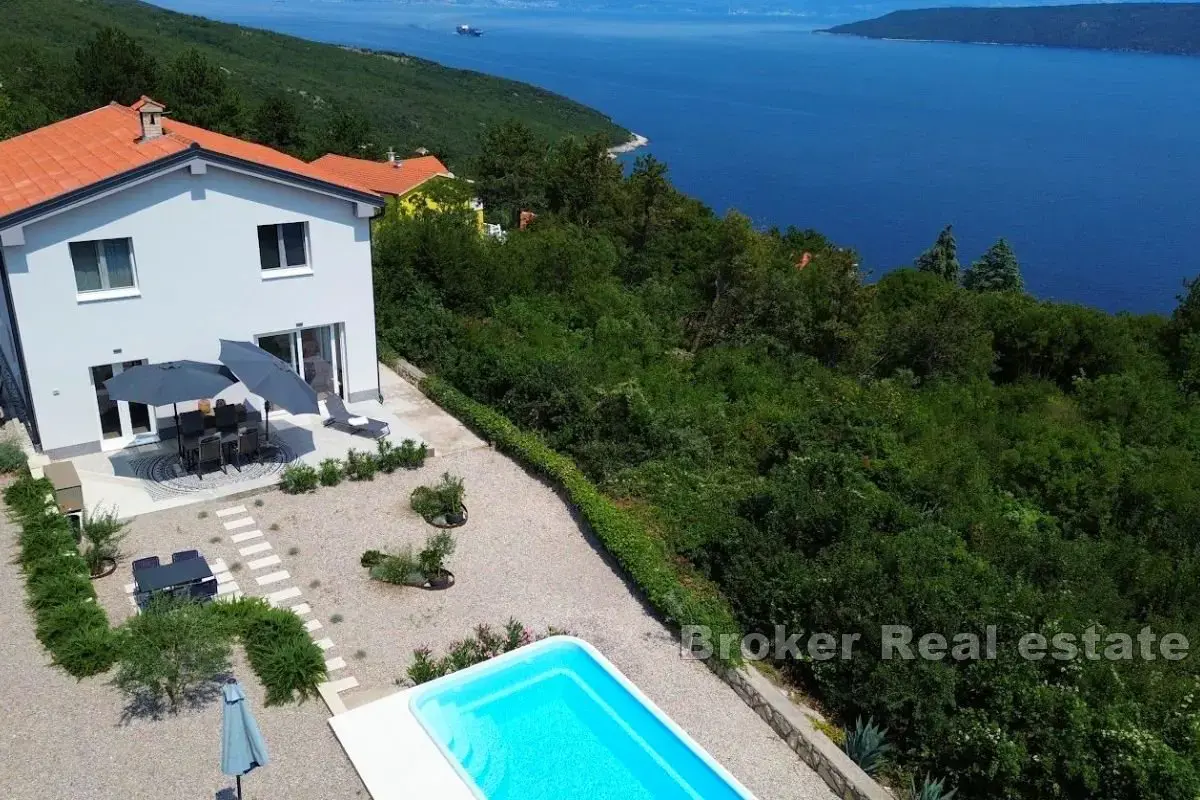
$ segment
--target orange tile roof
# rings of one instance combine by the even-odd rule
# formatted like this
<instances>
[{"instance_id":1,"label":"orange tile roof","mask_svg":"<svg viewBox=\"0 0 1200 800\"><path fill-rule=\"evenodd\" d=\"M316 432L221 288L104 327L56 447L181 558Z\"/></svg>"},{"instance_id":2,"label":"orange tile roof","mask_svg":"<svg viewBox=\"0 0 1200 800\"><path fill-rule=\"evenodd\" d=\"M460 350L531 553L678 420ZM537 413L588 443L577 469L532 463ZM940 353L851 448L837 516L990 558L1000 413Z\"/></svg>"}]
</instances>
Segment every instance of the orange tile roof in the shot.
<instances>
[{"instance_id":1,"label":"orange tile roof","mask_svg":"<svg viewBox=\"0 0 1200 800\"><path fill-rule=\"evenodd\" d=\"M426 156L388 162L379 162L332 154L327 154L312 162L313 166L365 186L378 193L401 196L434 176L451 174L436 156Z\"/></svg>"},{"instance_id":2,"label":"orange tile roof","mask_svg":"<svg viewBox=\"0 0 1200 800\"><path fill-rule=\"evenodd\" d=\"M375 194L363 184L345 176L329 172L271 148L168 119L163 120L164 136L142 141L139 115L133 108L114 103L0 142L0 219L65 194L117 176L195 147L209 152L276 169L368 195ZM135 107L154 101L142 97Z\"/></svg>"}]
</instances>

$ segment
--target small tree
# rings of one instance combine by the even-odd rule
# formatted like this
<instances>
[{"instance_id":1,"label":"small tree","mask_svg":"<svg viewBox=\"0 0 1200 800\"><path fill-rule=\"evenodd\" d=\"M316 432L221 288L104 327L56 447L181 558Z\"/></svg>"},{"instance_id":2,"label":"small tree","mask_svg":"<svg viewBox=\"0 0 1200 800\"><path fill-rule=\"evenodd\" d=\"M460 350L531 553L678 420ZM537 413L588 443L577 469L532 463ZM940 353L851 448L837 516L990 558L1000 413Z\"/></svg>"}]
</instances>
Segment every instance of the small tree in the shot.
<instances>
[{"instance_id":1,"label":"small tree","mask_svg":"<svg viewBox=\"0 0 1200 800\"><path fill-rule=\"evenodd\" d=\"M1019 263L1012 249L1005 239L1001 238L987 250L981 258L973 263L963 276L963 284L965 288L975 291L1022 291L1024 286Z\"/></svg>"},{"instance_id":2,"label":"small tree","mask_svg":"<svg viewBox=\"0 0 1200 800\"><path fill-rule=\"evenodd\" d=\"M177 57L170 65L164 77L161 94L174 118L223 133L235 134L241 131L242 105L240 97L230 84L225 71L195 48L189 48Z\"/></svg>"},{"instance_id":3,"label":"small tree","mask_svg":"<svg viewBox=\"0 0 1200 800\"><path fill-rule=\"evenodd\" d=\"M231 635L216 615L197 603L167 598L156 598L143 613L133 618L126 624L118 671L114 683L128 694L147 696L157 702L167 699L172 710L206 684L215 682L230 669Z\"/></svg>"},{"instance_id":4,"label":"small tree","mask_svg":"<svg viewBox=\"0 0 1200 800\"><path fill-rule=\"evenodd\" d=\"M934 273L948 281L957 284L959 281L960 265L957 258L957 245L952 229L952 225L947 225L939 234L933 246L921 254L915 261L915 265L918 270Z\"/></svg>"}]
</instances>

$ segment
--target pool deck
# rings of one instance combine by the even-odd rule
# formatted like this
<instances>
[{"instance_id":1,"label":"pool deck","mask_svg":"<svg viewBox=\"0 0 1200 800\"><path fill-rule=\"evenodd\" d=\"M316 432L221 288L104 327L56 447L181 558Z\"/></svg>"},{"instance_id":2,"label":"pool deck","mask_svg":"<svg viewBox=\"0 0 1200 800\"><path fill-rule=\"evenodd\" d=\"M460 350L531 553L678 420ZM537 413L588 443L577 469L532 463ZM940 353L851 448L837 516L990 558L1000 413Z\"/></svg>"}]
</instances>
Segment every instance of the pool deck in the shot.
<instances>
[{"instance_id":1,"label":"pool deck","mask_svg":"<svg viewBox=\"0 0 1200 800\"><path fill-rule=\"evenodd\" d=\"M332 717L328 722L374 800L409 800L413 798L436 797L440 800L477 800L474 793L459 776L410 710L409 701L416 689L407 689Z\"/></svg>"}]
</instances>

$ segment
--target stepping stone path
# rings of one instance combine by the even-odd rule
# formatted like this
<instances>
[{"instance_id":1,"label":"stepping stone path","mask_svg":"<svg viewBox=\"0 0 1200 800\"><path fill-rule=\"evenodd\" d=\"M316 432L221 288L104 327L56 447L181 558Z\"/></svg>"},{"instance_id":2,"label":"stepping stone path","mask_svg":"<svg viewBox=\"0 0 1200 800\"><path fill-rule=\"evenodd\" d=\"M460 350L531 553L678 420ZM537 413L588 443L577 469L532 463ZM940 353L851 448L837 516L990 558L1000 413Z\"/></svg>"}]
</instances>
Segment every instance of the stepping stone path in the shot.
<instances>
[{"instance_id":1,"label":"stepping stone path","mask_svg":"<svg viewBox=\"0 0 1200 800\"><path fill-rule=\"evenodd\" d=\"M281 568L283 561L275 552L244 505L235 505L216 510L215 515L232 543L239 546L238 553L243 557L258 556L246 562L247 569L255 574L255 583L260 587L267 587L266 599L273 607L289 609L304 621L304 627L314 639L315 644L325 653L337 647L332 639L317 632L324 630L321 621L310 617L313 611L309 603L303 601L301 588L294 586L279 587L292 580L290 573ZM330 681L322 685L322 696L329 692L335 694L357 687L359 681L343 672L348 667L343 657L335 656L326 659L325 664ZM218 581L218 599L244 596L222 560L211 565ZM132 584L127 589L132 603ZM331 713L338 712L331 706Z\"/></svg>"}]
</instances>

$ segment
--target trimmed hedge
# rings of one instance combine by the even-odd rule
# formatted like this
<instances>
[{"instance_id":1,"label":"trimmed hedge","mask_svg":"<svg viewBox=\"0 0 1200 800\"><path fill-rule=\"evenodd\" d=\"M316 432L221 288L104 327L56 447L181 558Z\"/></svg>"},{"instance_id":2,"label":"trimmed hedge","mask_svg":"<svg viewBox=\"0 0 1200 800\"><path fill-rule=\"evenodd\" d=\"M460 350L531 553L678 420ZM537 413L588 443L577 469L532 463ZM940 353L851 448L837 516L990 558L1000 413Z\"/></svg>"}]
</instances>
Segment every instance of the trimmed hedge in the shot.
<instances>
[{"instance_id":1,"label":"trimmed hedge","mask_svg":"<svg viewBox=\"0 0 1200 800\"><path fill-rule=\"evenodd\" d=\"M52 656L54 662L77 679L106 672L117 659L119 636L110 629L106 614L97 603L87 564L79 553L71 523L46 499L54 493L51 482L26 475L5 488L4 497L12 517L21 527L19 561L26 575L28 603L35 616L36 635Z\"/></svg>"},{"instance_id":2,"label":"trimmed hedge","mask_svg":"<svg viewBox=\"0 0 1200 800\"><path fill-rule=\"evenodd\" d=\"M46 479L35 479L27 474L8 486L3 493L12 519L21 526L19 561L26 575L27 603L35 616L37 637L51 654L55 663L77 679L107 672L120 659L123 628L111 628L104 610L98 605L88 566L79 553L71 524L47 499L54 491ZM300 618L286 609L275 609L258 599L249 598L231 602L214 602L205 607L218 616L229 636L241 639L252 669L267 689L267 705L280 704L317 695L316 687L326 676L323 654L307 633Z\"/></svg>"},{"instance_id":3,"label":"trimmed hedge","mask_svg":"<svg viewBox=\"0 0 1200 800\"><path fill-rule=\"evenodd\" d=\"M584 475L572 459L551 449L538 434L523 431L501 414L471 399L440 378L428 375L421 383L422 391L446 410L469 426L498 449L522 463L526 468L552 481L586 521L597 537L639 587L654 608L669 622L677 626L704 626L710 630L714 641L722 634L735 635L740 642L740 629L726 599L700 576L679 564L664 542L631 514L621 509ZM727 665L740 662L740 655L734 647Z\"/></svg>"}]
</instances>

